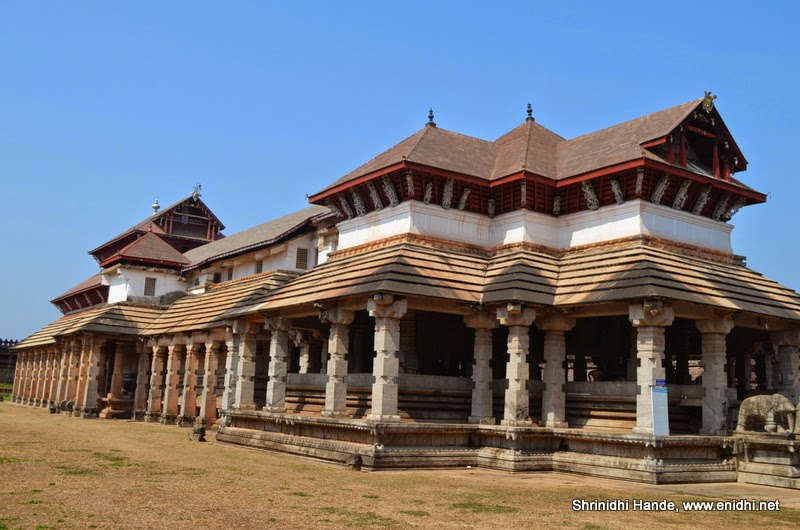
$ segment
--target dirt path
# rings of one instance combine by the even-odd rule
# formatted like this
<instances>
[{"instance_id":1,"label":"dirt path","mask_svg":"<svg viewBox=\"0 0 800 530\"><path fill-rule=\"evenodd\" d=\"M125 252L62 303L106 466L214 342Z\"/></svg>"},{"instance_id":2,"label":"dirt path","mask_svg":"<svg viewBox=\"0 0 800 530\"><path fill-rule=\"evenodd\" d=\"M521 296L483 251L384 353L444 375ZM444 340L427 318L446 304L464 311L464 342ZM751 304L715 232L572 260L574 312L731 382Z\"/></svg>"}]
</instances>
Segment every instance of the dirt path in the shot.
<instances>
[{"instance_id":1,"label":"dirt path","mask_svg":"<svg viewBox=\"0 0 800 530\"><path fill-rule=\"evenodd\" d=\"M473 469L437 471L403 471L363 473L315 461L220 444L189 442L185 428L121 421L81 420L4 402L0 404L0 530L7 528L277 528L320 529L373 527L450 529L455 528L636 528L700 526L707 528L757 527L796 528L800 525L800 492L739 484L655 486L555 473L511 474ZM573 499L672 501L679 507L677 512L613 511L572 511ZM780 511L685 512L682 501L738 499L780 500Z\"/></svg>"}]
</instances>

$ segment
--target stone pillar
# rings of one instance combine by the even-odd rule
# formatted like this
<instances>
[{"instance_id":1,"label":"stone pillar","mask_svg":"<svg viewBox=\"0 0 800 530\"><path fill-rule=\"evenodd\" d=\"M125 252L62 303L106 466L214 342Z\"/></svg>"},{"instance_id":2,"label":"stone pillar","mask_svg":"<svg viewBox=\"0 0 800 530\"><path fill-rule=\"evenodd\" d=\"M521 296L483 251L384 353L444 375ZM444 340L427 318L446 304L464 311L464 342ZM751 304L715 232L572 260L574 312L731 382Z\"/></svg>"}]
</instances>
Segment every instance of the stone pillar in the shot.
<instances>
[{"instance_id":1,"label":"stone pillar","mask_svg":"<svg viewBox=\"0 0 800 530\"><path fill-rule=\"evenodd\" d=\"M267 386L265 411L276 413L286 413L285 402L287 371L287 360L289 353L289 340L288 331L292 325L290 320L278 317L267 318L266 328L271 330L270 349L270 361L268 371L269 380Z\"/></svg>"},{"instance_id":2,"label":"stone pillar","mask_svg":"<svg viewBox=\"0 0 800 530\"><path fill-rule=\"evenodd\" d=\"M18 352L16 361L15 365L14 376L12 391L12 403L16 403L20 401L20 393L22 382L22 370L24 354L23 352Z\"/></svg>"},{"instance_id":3,"label":"stone pillar","mask_svg":"<svg viewBox=\"0 0 800 530\"><path fill-rule=\"evenodd\" d=\"M148 391L147 393L148 381L148 370L151 365L150 354L139 341L136 345L138 356L136 387L134 398L134 407L133 418L137 420L144 419L147 409Z\"/></svg>"},{"instance_id":4,"label":"stone pillar","mask_svg":"<svg viewBox=\"0 0 800 530\"><path fill-rule=\"evenodd\" d=\"M776 331L771 333L770 336L776 351L777 361L777 391L790 399L792 403L797 404L800 397L800 329L791 329L793 330Z\"/></svg>"},{"instance_id":5,"label":"stone pillar","mask_svg":"<svg viewBox=\"0 0 800 530\"><path fill-rule=\"evenodd\" d=\"M542 398L542 417L540 423L542 427L557 428L564 428L569 427L566 419L566 404L564 387L566 378L565 364L566 360L566 353L565 332L573 328L576 323L575 319L564 316L558 313L548 313L541 320L537 320L537 327L545 331L544 348L544 355L545 367L543 377L545 387Z\"/></svg>"},{"instance_id":6,"label":"stone pillar","mask_svg":"<svg viewBox=\"0 0 800 530\"><path fill-rule=\"evenodd\" d=\"M42 386L42 382L41 379L43 371L42 365L43 361L43 353L39 351L35 354L32 383L31 396L29 404L37 407L40 403L39 393Z\"/></svg>"},{"instance_id":7,"label":"stone pillar","mask_svg":"<svg viewBox=\"0 0 800 530\"><path fill-rule=\"evenodd\" d=\"M199 350L202 343L191 343L187 345L185 356L184 375L184 384L182 390L180 410L179 416L176 423L180 426L191 426L197 416L197 385L198 373L200 362L200 357Z\"/></svg>"},{"instance_id":8,"label":"stone pillar","mask_svg":"<svg viewBox=\"0 0 800 530\"><path fill-rule=\"evenodd\" d=\"M114 341L114 362L112 372L111 382L109 392L114 398L122 398L123 382L124 351L126 343L122 341Z\"/></svg>"},{"instance_id":9,"label":"stone pillar","mask_svg":"<svg viewBox=\"0 0 800 530\"><path fill-rule=\"evenodd\" d=\"M67 387L64 396L64 400L71 404L73 408L77 399L77 390L79 378L79 373L82 345L78 340L73 338L71 342L67 379Z\"/></svg>"},{"instance_id":10,"label":"stone pillar","mask_svg":"<svg viewBox=\"0 0 800 530\"><path fill-rule=\"evenodd\" d=\"M653 424L651 387L655 385L657 379L665 379L666 373L663 364L665 343L664 328L672 324L674 317L672 306L663 304L659 301L629 304L629 318L637 332L637 357L638 361L637 376L638 388L636 414L638 419L632 432L640 434L653 434Z\"/></svg>"},{"instance_id":11,"label":"stone pillar","mask_svg":"<svg viewBox=\"0 0 800 530\"><path fill-rule=\"evenodd\" d=\"M777 373L774 369L775 357L772 353L764 353L765 373L765 388L770 390L775 388L776 384L775 383Z\"/></svg>"},{"instance_id":12,"label":"stone pillar","mask_svg":"<svg viewBox=\"0 0 800 530\"><path fill-rule=\"evenodd\" d=\"M295 336L294 341L295 346L299 348L299 368L298 373L304 374L309 373L310 357L310 336L306 333L300 332L298 331Z\"/></svg>"},{"instance_id":13,"label":"stone pillar","mask_svg":"<svg viewBox=\"0 0 800 530\"><path fill-rule=\"evenodd\" d=\"M49 383L46 394L47 406L51 406L56 403L57 387L60 380L61 353L57 350L56 350L51 353L51 367L49 379Z\"/></svg>"},{"instance_id":14,"label":"stone pillar","mask_svg":"<svg viewBox=\"0 0 800 530\"><path fill-rule=\"evenodd\" d=\"M696 320L695 324L702 335L702 357L705 367L702 377L703 396L702 403L702 416L703 422L700 434L707 435L728 435L728 420L727 375L725 371L725 366L727 354L726 347L726 336L734 327L733 319L728 316L716 316L710 319Z\"/></svg>"},{"instance_id":15,"label":"stone pillar","mask_svg":"<svg viewBox=\"0 0 800 530\"><path fill-rule=\"evenodd\" d=\"M529 417L529 393L527 385L529 378L529 366L527 362L527 357L529 350L529 328L537 316L535 309L518 304L509 304L505 307L497 308L497 316L501 323L509 328L508 343L508 351L509 359L506 366L506 377L508 381L508 387L505 393L505 400L504 417L500 424L512 426L531 426L532 422Z\"/></svg>"},{"instance_id":16,"label":"stone pillar","mask_svg":"<svg viewBox=\"0 0 800 530\"><path fill-rule=\"evenodd\" d=\"M57 371L55 392L53 397L54 405L59 408L60 403L65 400L65 395L68 382L68 373L71 349L71 343L66 341L62 344L62 348Z\"/></svg>"},{"instance_id":17,"label":"stone pillar","mask_svg":"<svg viewBox=\"0 0 800 530\"><path fill-rule=\"evenodd\" d=\"M47 390L49 387L49 378L51 370L51 364L52 360L50 351L44 351L41 355L39 367L39 375L37 388L36 403L37 406L47 406Z\"/></svg>"},{"instance_id":18,"label":"stone pillar","mask_svg":"<svg viewBox=\"0 0 800 530\"><path fill-rule=\"evenodd\" d=\"M154 346L152 349L152 355L150 384L147 411L145 415L145 421L151 422L158 421L162 406L161 393L162 389L165 351L165 347Z\"/></svg>"},{"instance_id":19,"label":"stone pillar","mask_svg":"<svg viewBox=\"0 0 800 530\"><path fill-rule=\"evenodd\" d=\"M238 381L235 391L233 407L237 410L255 410L254 392L255 386L255 375L256 363L255 359L257 347L257 337L254 331L253 333L244 333L239 337L238 348Z\"/></svg>"},{"instance_id":20,"label":"stone pillar","mask_svg":"<svg viewBox=\"0 0 800 530\"><path fill-rule=\"evenodd\" d=\"M225 343L226 354L225 359L225 365L224 384L221 402L221 408L222 414L233 409L235 400L237 382L239 378L239 358L241 334L229 332L226 338Z\"/></svg>"},{"instance_id":21,"label":"stone pillar","mask_svg":"<svg viewBox=\"0 0 800 530\"><path fill-rule=\"evenodd\" d=\"M499 324L495 316L485 312L477 312L464 316L466 326L474 329L473 367L472 371L473 387L471 399L471 412L468 421L474 424L494 424L492 384L493 377L490 365L492 354L492 329L497 328ZM401 319L401 343L403 336Z\"/></svg>"},{"instance_id":22,"label":"stone pillar","mask_svg":"<svg viewBox=\"0 0 800 530\"><path fill-rule=\"evenodd\" d=\"M329 309L320 312L320 319L330 323L330 332L326 347L331 359L327 363L327 376L325 406L321 414L328 417L340 417L346 415L346 395L347 391L346 378L348 371L348 362L347 358L349 341L349 324L354 320L354 312L343 309L339 304Z\"/></svg>"},{"instance_id":23,"label":"stone pillar","mask_svg":"<svg viewBox=\"0 0 800 530\"><path fill-rule=\"evenodd\" d=\"M87 379L87 369L91 346L91 340L87 337L83 337L81 341L81 350L76 369L77 378L74 408L72 412L73 416L79 415L84 405L85 388Z\"/></svg>"},{"instance_id":24,"label":"stone pillar","mask_svg":"<svg viewBox=\"0 0 800 530\"><path fill-rule=\"evenodd\" d=\"M216 372L218 368L218 352L220 345L217 341L210 341L205 344L204 375L199 415L195 421L195 425L203 425L207 426L212 424L217 420L216 413L217 401L216 397L217 377Z\"/></svg>"},{"instance_id":25,"label":"stone pillar","mask_svg":"<svg viewBox=\"0 0 800 530\"><path fill-rule=\"evenodd\" d=\"M22 390L21 402L27 405L30 401L30 396L32 379L33 361L34 353L31 351L26 351L24 357L24 362Z\"/></svg>"},{"instance_id":26,"label":"stone pillar","mask_svg":"<svg viewBox=\"0 0 800 530\"><path fill-rule=\"evenodd\" d=\"M329 339L323 336L320 351L320 374L327 374L327 368L329 349Z\"/></svg>"},{"instance_id":27,"label":"stone pillar","mask_svg":"<svg viewBox=\"0 0 800 530\"><path fill-rule=\"evenodd\" d=\"M407 303L405 299L397 300L391 295L378 294L368 301L368 312L375 320L375 332L374 345L376 354L373 365L372 408L367 420L384 422L401 421L398 412L398 394L397 377L399 373L399 361L397 357L400 339L400 320L407 310Z\"/></svg>"},{"instance_id":28,"label":"stone pillar","mask_svg":"<svg viewBox=\"0 0 800 530\"><path fill-rule=\"evenodd\" d=\"M84 388L83 403L80 415L83 418L92 418L97 417L98 411L97 403L98 393L98 378L100 370L100 354L105 341L98 339L90 340L90 347L87 361L86 372L86 382Z\"/></svg>"},{"instance_id":29,"label":"stone pillar","mask_svg":"<svg viewBox=\"0 0 800 530\"><path fill-rule=\"evenodd\" d=\"M176 422L179 411L179 371L182 363L182 359L185 348L183 345L171 345L167 347L167 369L166 371L164 401L162 404L162 412L160 418L161 424L172 424Z\"/></svg>"}]
</instances>

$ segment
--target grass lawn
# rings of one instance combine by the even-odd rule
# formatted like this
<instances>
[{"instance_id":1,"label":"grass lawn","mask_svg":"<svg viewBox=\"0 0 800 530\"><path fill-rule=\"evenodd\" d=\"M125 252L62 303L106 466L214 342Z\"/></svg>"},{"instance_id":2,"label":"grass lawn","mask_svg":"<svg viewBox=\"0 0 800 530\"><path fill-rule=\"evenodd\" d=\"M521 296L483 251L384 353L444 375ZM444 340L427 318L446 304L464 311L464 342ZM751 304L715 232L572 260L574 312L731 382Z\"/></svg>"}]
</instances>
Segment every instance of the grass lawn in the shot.
<instances>
[{"instance_id":1,"label":"grass lawn","mask_svg":"<svg viewBox=\"0 0 800 530\"><path fill-rule=\"evenodd\" d=\"M0 402L0 529L25 528L274 528L319 529L350 528L573 528L590 529L676 527L715 528L797 528L800 523L800 492L739 484L655 486L555 473L510 474L472 469L436 471L360 472L290 456L245 449L213 442L199 443L189 442L186 428L123 421L84 420L49 414L44 410ZM735 498L781 500L781 511L673 512L574 512L571 503L575 499L618 499L673 500L679 505L686 500Z\"/></svg>"}]
</instances>

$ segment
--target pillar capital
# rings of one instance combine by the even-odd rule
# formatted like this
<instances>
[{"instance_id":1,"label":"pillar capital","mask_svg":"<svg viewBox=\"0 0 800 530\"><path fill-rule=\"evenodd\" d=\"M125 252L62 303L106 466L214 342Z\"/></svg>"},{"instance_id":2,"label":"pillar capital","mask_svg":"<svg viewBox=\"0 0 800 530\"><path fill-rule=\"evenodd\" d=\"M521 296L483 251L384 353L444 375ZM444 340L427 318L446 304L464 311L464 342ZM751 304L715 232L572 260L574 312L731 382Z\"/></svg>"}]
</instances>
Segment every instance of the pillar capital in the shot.
<instances>
[{"instance_id":1,"label":"pillar capital","mask_svg":"<svg viewBox=\"0 0 800 530\"><path fill-rule=\"evenodd\" d=\"M390 318L399 319L403 317L407 310L407 300L403 299L396 299L393 295L377 294L368 300L367 308L370 316L376 318Z\"/></svg>"},{"instance_id":2,"label":"pillar capital","mask_svg":"<svg viewBox=\"0 0 800 530\"><path fill-rule=\"evenodd\" d=\"M268 317L264 325L265 329L272 331L288 331L291 327L291 320L283 317Z\"/></svg>"},{"instance_id":3,"label":"pillar capital","mask_svg":"<svg viewBox=\"0 0 800 530\"><path fill-rule=\"evenodd\" d=\"M497 319L505 326L530 326L536 318L536 312L535 308L525 306L518 303L509 303L505 306L497 309Z\"/></svg>"},{"instance_id":4,"label":"pillar capital","mask_svg":"<svg viewBox=\"0 0 800 530\"><path fill-rule=\"evenodd\" d=\"M465 325L470 328L479 329L493 329L498 327L499 323L495 315L485 311L477 311L464 316Z\"/></svg>"},{"instance_id":5,"label":"pillar capital","mask_svg":"<svg viewBox=\"0 0 800 530\"><path fill-rule=\"evenodd\" d=\"M730 315L715 315L713 318L696 320L695 325L701 334L716 334L727 335L734 328L734 322Z\"/></svg>"},{"instance_id":6,"label":"pillar capital","mask_svg":"<svg viewBox=\"0 0 800 530\"><path fill-rule=\"evenodd\" d=\"M354 320L354 311L343 309L339 303L329 308L320 310L319 316L321 321L329 323L333 325L348 325Z\"/></svg>"},{"instance_id":7,"label":"pillar capital","mask_svg":"<svg viewBox=\"0 0 800 530\"><path fill-rule=\"evenodd\" d=\"M646 301L642 303L632 303L629 307L629 318L634 327L663 327L670 326L674 319L674 313L671 305L658 300Z\"/></svg>"},{"instance_id":8,"label":"pillar capital","mask_svg":"<svg viewBox=\"0 0 800 530\"><path fill-rule=\"evenodd\" d=\"M571 330L576 325L576 318L567 317L560 313L554 312L548 312L535 322L539 329L546 331L559 331L563 332Z\"/></svg>"},{"instance_id":9,"label":"pillar capital","mask_svg":"<svg viewBox=\"0 0 800 530\"><path fill-rule=\"evenodd\" d=\"M770 332L770 338L774 345L779 347L784 346L800 347L800 329L796 328L793 329Z\"/></svg>"}]
</instances>

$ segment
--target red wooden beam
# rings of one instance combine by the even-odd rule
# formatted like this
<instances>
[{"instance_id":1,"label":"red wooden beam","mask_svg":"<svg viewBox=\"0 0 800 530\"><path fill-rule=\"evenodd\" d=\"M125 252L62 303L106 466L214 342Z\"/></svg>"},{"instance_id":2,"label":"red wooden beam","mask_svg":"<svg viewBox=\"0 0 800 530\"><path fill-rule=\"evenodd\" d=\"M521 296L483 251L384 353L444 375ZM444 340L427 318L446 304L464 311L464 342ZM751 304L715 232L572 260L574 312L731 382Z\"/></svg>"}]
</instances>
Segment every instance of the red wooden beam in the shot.
<instances>
[{"instance_id":1,"label":"red wooden beam","mask_svg":"<svg viewBox=\"0 0 800 530\"><path fill-rule=\"evenodd\" d=\"M709 138L716 139L716 134L710 133L706 131L691 125L686 125L686 129L695 133Z\"/></svg>"}]
</instances>

